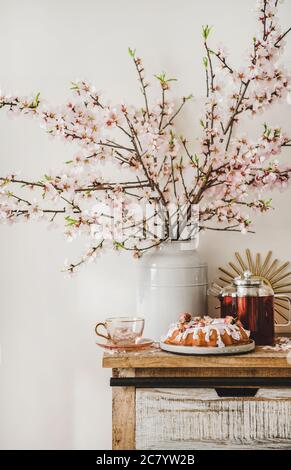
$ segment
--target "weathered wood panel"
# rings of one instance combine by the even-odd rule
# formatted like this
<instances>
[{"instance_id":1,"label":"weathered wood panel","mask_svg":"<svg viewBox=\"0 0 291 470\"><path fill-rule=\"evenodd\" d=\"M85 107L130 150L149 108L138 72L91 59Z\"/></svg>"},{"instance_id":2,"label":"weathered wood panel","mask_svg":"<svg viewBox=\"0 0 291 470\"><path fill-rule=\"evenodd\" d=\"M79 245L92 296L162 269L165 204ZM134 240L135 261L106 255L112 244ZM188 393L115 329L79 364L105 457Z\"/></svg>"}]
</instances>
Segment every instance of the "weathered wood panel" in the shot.
<instances>
[{"instance_id":1,"label":"weathered wood panel","mask_svg":"<svg viewBox=\"0 0 291 470\"><path fill-rule=\"evenodd\" d=\"M291 367L287 360L287 353L265 350L257 346L255 351L247 354L226 356L186 356L173 354L155 349L151 349L138 352L140 353L131 352L112 354L105 353L103 359L103 367L110 368L201 368L216 368L219 376L219 368L229 368L264 368L268 369L273 368L275 369L280 368L290 369Z\"/></svg>"},{"instance_id":2,"label":"weathered wood panel","mask_svg":"<svg viewBox=\"0 0 291 470\"><path fill-rule=\"evenodd\" d=\"M291 449L291 389L267 389L260 389L255 398L219 398L214 389L140 389L136 391L136 449L274 449Z\"/></svg>"},{"instance_id":3,"label":"weathered wood panel","mask_svg":"<svg viewBox=\"0 0 291 470\"><path fill-rule=\"evenodd\" d=\"M135 450L135 430L136 406L135 387L117 387L112 389L112 450ZM128 377L134 377L134 370L128 369L130 370L115 371L116 374Z\"/></svg>"}]
</instances>

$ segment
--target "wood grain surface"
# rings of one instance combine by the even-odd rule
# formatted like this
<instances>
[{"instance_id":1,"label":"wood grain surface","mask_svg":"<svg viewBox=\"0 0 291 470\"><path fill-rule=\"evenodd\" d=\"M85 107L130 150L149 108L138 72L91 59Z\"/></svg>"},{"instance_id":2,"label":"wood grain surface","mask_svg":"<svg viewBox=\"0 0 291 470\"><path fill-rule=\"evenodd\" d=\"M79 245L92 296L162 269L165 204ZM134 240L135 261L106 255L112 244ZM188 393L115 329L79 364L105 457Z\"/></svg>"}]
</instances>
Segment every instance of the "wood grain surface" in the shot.
<instances>
[{"instance_id":1,"label":"wood grain surface","mask_svg":"<svg viewBox=\"0 0 291 470\"><path fill-rule=\"evenodd\" d=\"M136 449L143 449L268 449L291 449L291 389L283 389L261 388L255 398L238 398L234 397L222 398L218 397L214 389L137 389L136 394Z\"/></svg>"},{"instance_id":2,"label":"wood grain surface","mask_svg":"<svg viewBox=\"0 0 291 470\"><path fill-rule=\"evenodd\" d=\"M135 435L136 413L136 394L135 387L117 387L112 389L112 448L115 450L135 450ZM130 377L134 376L134 371L131 370L122 371L122 377Z\"/></svg>"},{"instance_id":3,"label":"wood grain surface","mask_svg":"<svg viewBox=\"0 0 291 470\"><path fill-rule=\"evenodd\" d=\"M240 355L220 356L186 356L169 353L156 349L151 349L135 353L120 353L113 354L105 353L103 357L103 367L108 368L136 368L140 369L149 368L168 368L206 368L225 369L242 368L287 369L291 370L291 352L289 363L287 360L287 353L265 350L261 347L256 347L256 351L249 353Z\"/></svg>"}]
</instances>

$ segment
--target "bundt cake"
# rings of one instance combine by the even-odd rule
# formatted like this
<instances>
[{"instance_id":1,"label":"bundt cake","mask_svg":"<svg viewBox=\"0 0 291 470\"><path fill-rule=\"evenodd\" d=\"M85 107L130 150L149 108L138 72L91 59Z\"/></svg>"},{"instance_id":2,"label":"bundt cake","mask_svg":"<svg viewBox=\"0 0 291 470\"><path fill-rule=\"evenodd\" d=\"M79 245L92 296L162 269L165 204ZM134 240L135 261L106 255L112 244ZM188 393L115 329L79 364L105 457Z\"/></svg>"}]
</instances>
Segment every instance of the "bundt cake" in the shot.
<instances>
[{"instance_id":1,"label":"bundt cake","mask_svg":"<svg viewBox=\"0 0 291 470\"><path fill-rule=\"evenodd\" d=\"M167 334L163 339L163 342L173 345L207 347L221 347L234 345L247 344L250 340L249 338L250 332L244 329L241 323L230 316L223 318L212 318L208 316L200 317L192 317L192 315L188 313L184 313L180 317L179 321L171 326Z\"/></svg>"}]
</instances>

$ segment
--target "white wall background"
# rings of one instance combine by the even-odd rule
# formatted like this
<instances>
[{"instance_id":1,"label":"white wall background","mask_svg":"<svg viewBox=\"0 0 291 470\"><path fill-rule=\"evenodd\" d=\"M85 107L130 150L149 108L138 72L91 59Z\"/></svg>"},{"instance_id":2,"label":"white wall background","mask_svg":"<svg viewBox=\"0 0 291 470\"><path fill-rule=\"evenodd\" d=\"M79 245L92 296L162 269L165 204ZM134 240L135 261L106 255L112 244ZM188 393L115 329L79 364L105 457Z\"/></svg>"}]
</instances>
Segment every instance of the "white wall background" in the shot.
<instances>
[{"instance_id":1,"label":"white wall background","mask_svg":"<svg viewBox=\"0 0 291 470\"><path fill-rule=\"evenodd\" d=\"M1 310L0 337L2 356L0 371L0 448L5 449L58 449L109 448L111 444L111 392L109 386L109 372L101 369L101 353L94 344L93 324L109 314L135 314L135 261L126 256L107 255L69 281L60 271L64 259L78 254L80 246L66 244L61 233L48 231L45 225L35 224L0 227L0 294ZM135 47L144 59L149 77L163 70L179 78L176 88L178 94L195 93L196 101L183 115L178 123L182 129L192 136L199 130L197 107L204 89L202 59L201 24L215 25L213 41L222 41L228 45L234 64L240 64L256 28L253 12L254 0L235 1L231 0L79 0L0 0L1 22L0 35L1 55L0 82L3 90L26 94L37 90L52 103L63 103L69 95L70 81L81 77L87 78L110 95L113 100L125 99L136 103L140 99L134 70L127 53L128 46ZM278 258L291 260L290 230L291 226L291 191L273 195L277 210L257 219L255 235L212 233L204 235L201 240L201 253L209 262L211 278L215 277L217 266L231 258L234 251L248 247L263 252L272 249ZM36 177L70 156L74 148L48 138L30 119L8 120L3 111L0 115L0 174L17 169L25 175ZM283 125L290 131L291 106L282 105L273 109L267 116L269 123ZM290 26L291 0L286 0L280 9L283 28ZM285 59L291 69L291 39ZM248 122L246 129L254 134L254 122ZM261 125L267 117L262 117L256 126Z\"/></svg>"}]
</instances>

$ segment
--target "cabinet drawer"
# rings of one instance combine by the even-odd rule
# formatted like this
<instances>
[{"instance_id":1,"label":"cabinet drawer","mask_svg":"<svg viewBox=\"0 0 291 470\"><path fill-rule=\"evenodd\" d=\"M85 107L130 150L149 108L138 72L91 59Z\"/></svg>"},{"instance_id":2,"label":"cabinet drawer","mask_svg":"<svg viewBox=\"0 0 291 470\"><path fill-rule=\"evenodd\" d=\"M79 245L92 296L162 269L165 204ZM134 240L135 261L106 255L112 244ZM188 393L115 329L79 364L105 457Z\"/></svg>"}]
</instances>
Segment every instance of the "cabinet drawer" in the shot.
<instances>
[{"instance_id":1,"label":"cabinet drawer","mask_svg":"<svg viewBox=\"0 0 291 470\"><path fill-rule=\"evenodd\" d=\"M278 449L291 449L291 388L259 388L254 397L246 396L240 396L234 391L235 396L231 396L232 391L228 390L220 396L215 389L207 388L185 389L164 388L160 389L136 389L136 449Z\"/></svg>"}]
</instances>

